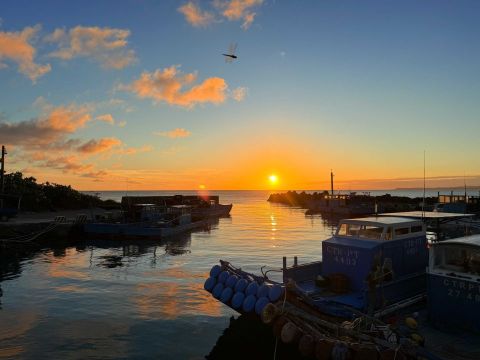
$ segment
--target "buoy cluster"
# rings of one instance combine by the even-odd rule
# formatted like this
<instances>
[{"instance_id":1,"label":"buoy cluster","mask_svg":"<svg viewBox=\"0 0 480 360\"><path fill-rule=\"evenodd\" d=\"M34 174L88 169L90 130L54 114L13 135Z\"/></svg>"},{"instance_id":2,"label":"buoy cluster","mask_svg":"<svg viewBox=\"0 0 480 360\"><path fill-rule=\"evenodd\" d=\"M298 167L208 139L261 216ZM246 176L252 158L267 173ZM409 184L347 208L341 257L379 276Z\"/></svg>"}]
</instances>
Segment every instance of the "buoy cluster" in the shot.
<instances>
[{"instance_id":1,"label":"buoy cluster","mask_svg":"<svg viewBox=\"0 0 480 360\"><path fill-rule=\"evenodd\" d=\"M319 360L342 360L387 359L404 360L412 358L406 351L405 345L400 347L398 343L390 343L385 340L375 341L374 337L357 332L350 327L350 322L346 321L342 324L327 321L310 315L301 309L294 307L287 302L286 304L269 304L265 306L261 314L261 319L263 323L271 326L275 337L284 343L296 346L302 356Z\"/></svg>"},{"instance_id":2,"label":"buoy cluster","mask_svg":"<svg viewBox=\"0 0 480 360\"><path fill-rule=\"evenodd\" d=\"M267 304L276 302L282 297L284 288L278 284L262 283L258 282L251 277L243 276L219 265L215 265L211 268L209 278L205 281L204 288L211 293L215 298L228 305L232 308L240 312L249 313L255 313L260 315Z\"/></svg>"}]
</instances>

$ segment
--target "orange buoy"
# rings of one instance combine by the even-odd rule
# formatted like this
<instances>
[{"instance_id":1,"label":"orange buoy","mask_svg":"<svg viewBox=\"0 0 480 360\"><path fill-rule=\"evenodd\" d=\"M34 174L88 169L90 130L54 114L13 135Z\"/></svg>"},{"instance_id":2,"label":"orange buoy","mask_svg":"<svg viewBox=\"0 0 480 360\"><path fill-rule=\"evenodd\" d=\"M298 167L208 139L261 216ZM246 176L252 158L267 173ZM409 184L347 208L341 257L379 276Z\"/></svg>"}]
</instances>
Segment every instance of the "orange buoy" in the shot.
<instances>
[{"instance_id":1,"label":"orange buoy","mask_svg":"<svg viewBox=\"0 0 480 360\"><path fill-rule=\"evenodd\" d=\"M278 315L278 311L276 306L272 303L268 303L263 309L261 315L261 319L264 324L269 324L273 322Z\"/></svg>"}]
</instances>

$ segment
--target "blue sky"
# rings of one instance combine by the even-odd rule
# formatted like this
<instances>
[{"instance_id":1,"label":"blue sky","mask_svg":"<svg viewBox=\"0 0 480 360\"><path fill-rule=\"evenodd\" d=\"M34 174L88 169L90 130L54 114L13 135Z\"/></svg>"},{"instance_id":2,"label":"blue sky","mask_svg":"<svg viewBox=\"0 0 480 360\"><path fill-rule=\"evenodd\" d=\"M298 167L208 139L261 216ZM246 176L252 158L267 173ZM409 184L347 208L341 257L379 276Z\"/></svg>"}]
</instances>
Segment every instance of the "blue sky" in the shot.
<instances>
[{"instance_id":1,"label":"blue sky","mask_svg":"<svg viewBox=\"0 0 480 360\"><path fill-rule=\"evenodd\" d=\"M11 148L11 166L44 180L52 178L86 189L109 188L128 179L138 188L195 188L201 184L209 188L269 188L268 174L277 173L282 188L321 188L327 185L330 168L335 169L340 186L371 187L414 186L423 174L423 150L427 152L428 175L432 177L432 185L461 185L466 174L471 184L480 185L478 152L480 75L479 5L477 1L303 1L218 0L191 2L200 14L210 13L210 20L200 26L191 23L179 9L190 1L100 1L95 3L54 1L2 1L0 34L9 38L29 27L40 26L27 41L35 50L34 64L49 64L51 70L34 79L18 71L19 63L0 46L0 86L2 90L0 140ZM158 88L142 99L132 87L145 71L150 75L178 64L177 72L196 73L196 82L183 86L182 92L211 78L220 79L228 86L221 91L225 99L180 105L151 96ZM35 146L18 144L19 123L47 120L55 108L71 106L90 115L90 120L60 135L56 128L53 148L42 146L41 133L26 136ZM67 59L52 54L70 45L71 30L78 27L129 31L124 44L115 55L101 47L72 55ZM105 67L105 61L111 56L125 56L130 51L135 60L120 68ZM231 64L225 63L221 55L232 41L238 43L238 59ZM57 29L64 29L64 43L45 40ZM108 146L83 151L89 141L99 142L109 138ZM238 18L228 18L226 10L240 5ZM241 27L248 14L256 14L247 29ZM115 123L94 120L99 116L110 114ZM238 102L231 96L238 88L242 91ZM47 150L47 158L38 158L39 149ZM70 139L75 139L75 145L64 145Z\"/></svg>"}]
</instances>

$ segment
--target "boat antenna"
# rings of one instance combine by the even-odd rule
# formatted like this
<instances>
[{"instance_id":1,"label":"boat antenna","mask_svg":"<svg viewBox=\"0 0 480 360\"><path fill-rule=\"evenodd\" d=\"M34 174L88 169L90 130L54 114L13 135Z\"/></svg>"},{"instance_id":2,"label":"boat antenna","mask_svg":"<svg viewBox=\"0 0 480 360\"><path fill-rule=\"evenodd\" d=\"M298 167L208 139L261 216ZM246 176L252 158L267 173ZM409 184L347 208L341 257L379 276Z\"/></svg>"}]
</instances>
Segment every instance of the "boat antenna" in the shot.
<instances>
[{"instance_id":1,"label":"boat antenna","mask_svg":"<svg viewBox=\"0 0 480 360\"><path fill-rule=\"evenodd\" d=\"M425 202L426 184L426 178L425 173L426 175L425 166L425 155L426 151L424 149L423 166L423 192L422 211L422 220L424 220L425 214Z\"/></svg>"}]
</instances>

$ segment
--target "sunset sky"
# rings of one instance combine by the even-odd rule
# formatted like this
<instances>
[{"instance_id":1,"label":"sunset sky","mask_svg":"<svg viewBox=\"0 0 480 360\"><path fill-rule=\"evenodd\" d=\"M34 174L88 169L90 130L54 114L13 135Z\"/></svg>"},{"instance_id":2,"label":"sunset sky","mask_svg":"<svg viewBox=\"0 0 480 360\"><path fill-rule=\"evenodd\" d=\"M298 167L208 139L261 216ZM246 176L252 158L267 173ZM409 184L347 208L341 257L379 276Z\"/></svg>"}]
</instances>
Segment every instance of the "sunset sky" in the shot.
<instances>
[{"instance_id":1,"label":"sunset sky","mask_svg":"<svg viewBox=\"0 0 480 360\"><path fill-rule=\"evenodd\" d=\"M0 144L7 146L7 172L20 171L41 181L69 184L81 190L173 189L328 189L330 169L334 170L337 189L372 189L420 186L423 182L423 158L425 149L428 187L447 186L480 185L480 2L455 0L352 1L330 0L306 1L266 0L148 1L1 1L0 10ZM238 43L237 60L226 64L222 55L232 43Z\"/></svg>"}]
</instances>

